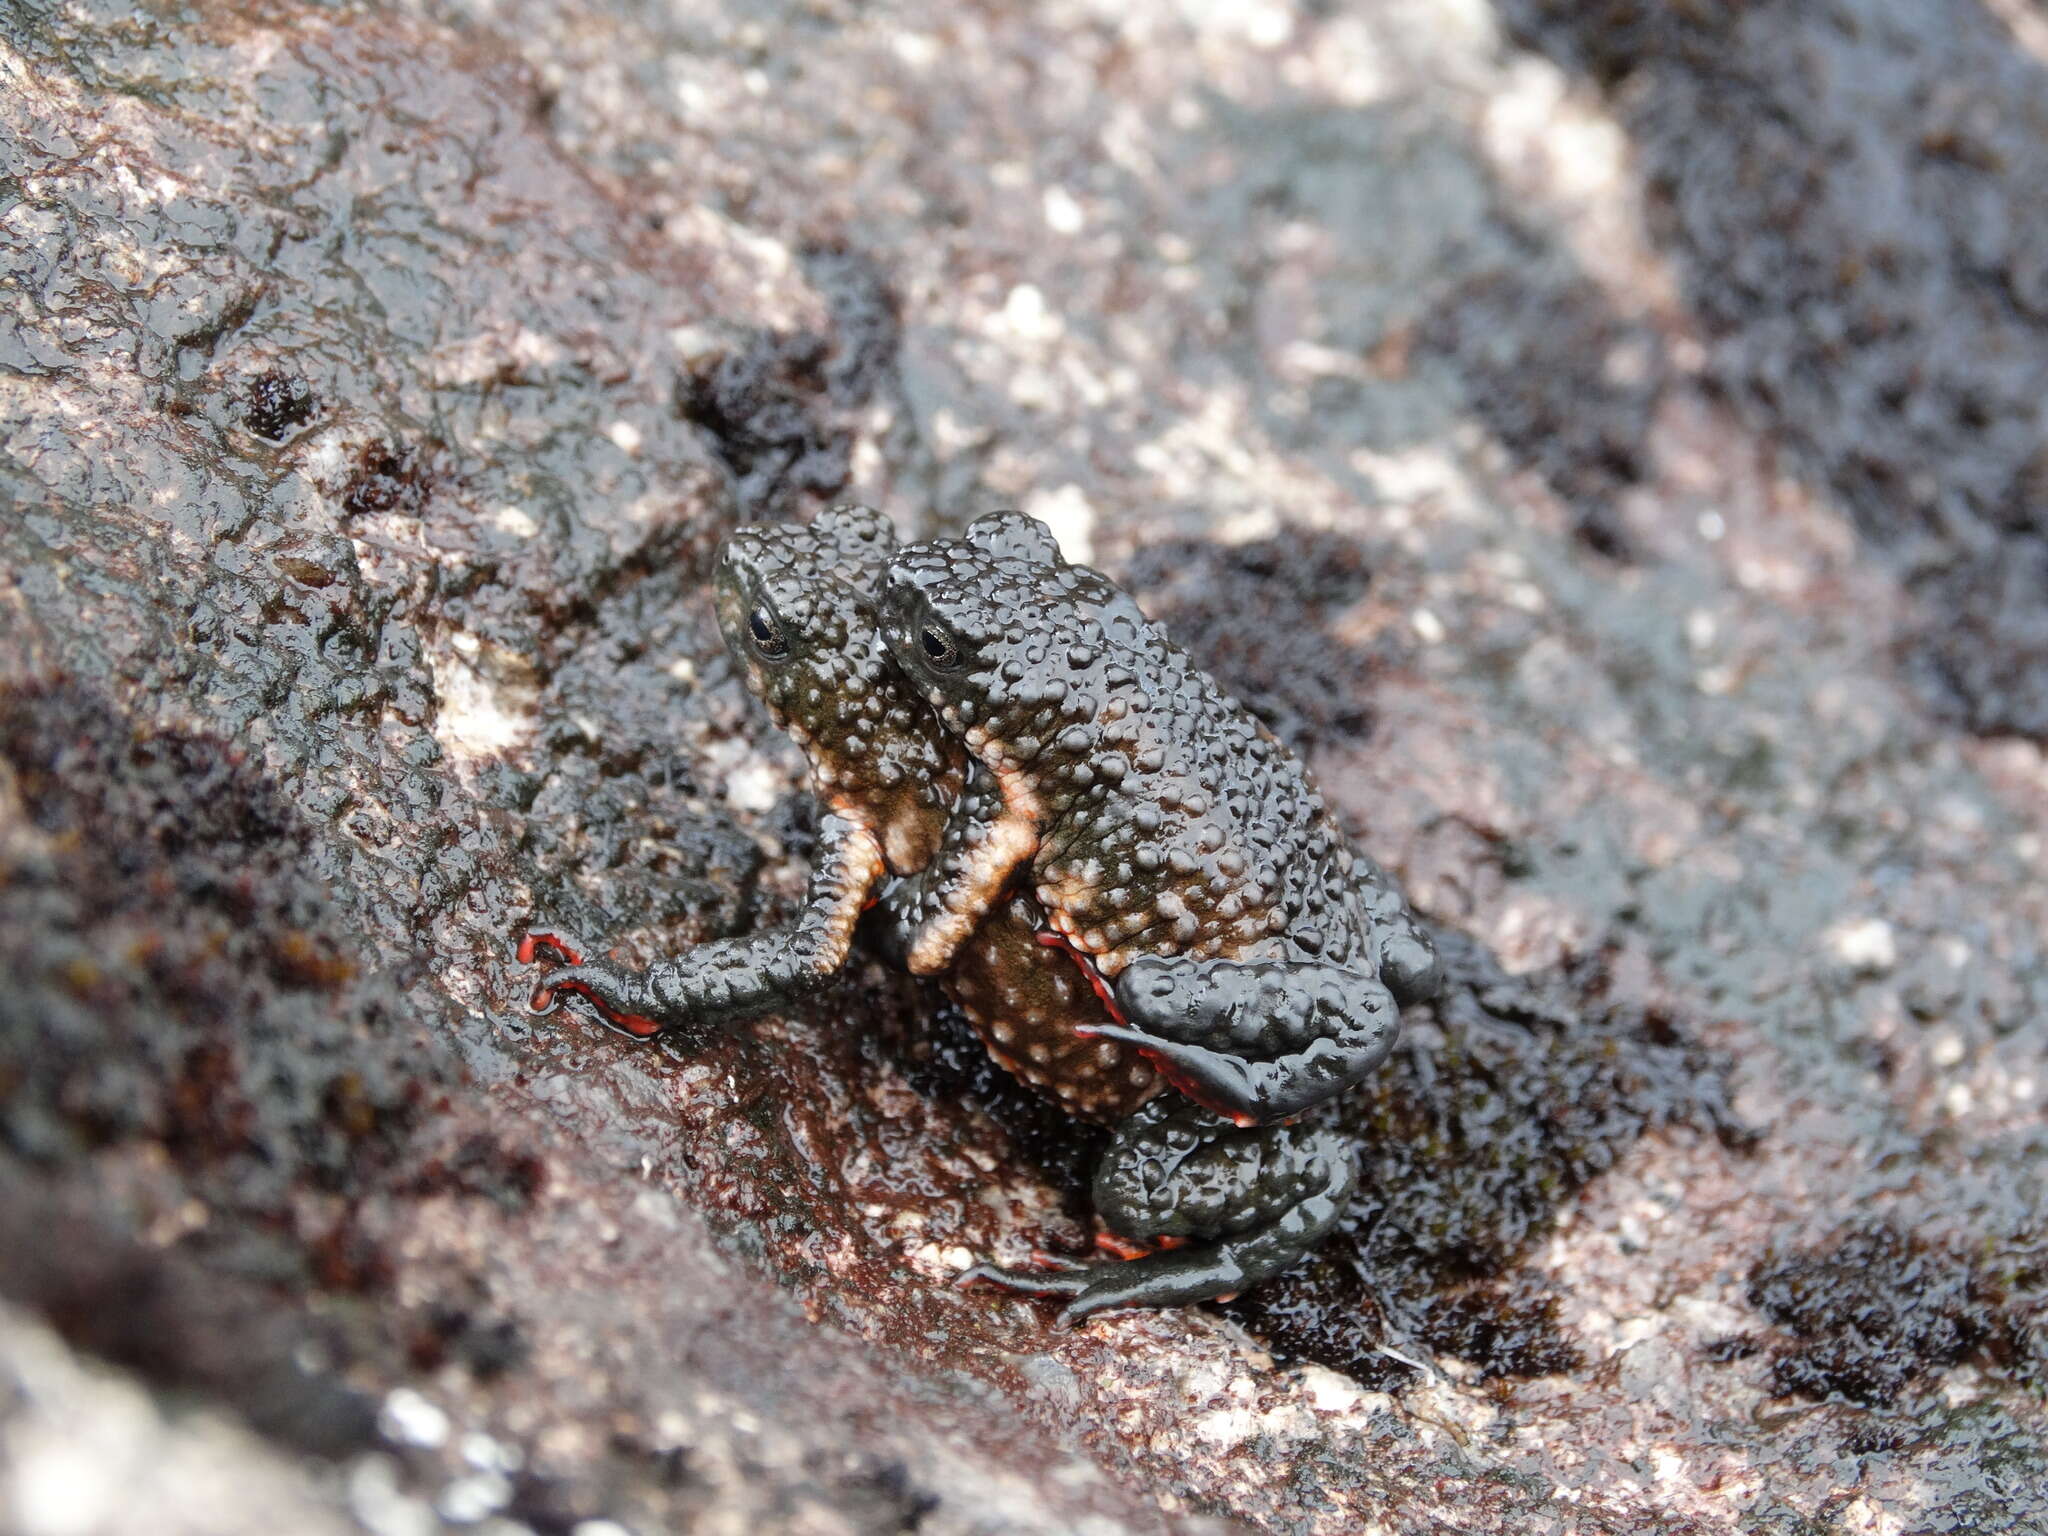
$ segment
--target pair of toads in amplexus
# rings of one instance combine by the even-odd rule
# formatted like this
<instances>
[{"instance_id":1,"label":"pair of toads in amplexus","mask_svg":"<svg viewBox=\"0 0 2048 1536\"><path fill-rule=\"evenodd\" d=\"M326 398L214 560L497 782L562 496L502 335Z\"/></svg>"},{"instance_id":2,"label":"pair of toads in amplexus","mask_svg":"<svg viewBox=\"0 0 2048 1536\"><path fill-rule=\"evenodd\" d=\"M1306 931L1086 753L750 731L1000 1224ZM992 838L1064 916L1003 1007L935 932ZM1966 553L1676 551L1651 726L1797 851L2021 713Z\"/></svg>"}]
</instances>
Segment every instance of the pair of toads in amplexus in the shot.
<instances>
[{"instance_id":1,"label":"pair of toads in amplexus","mask_svg":"<svg viewBox=\"0 0 2048 1536\"><path fill-rule=\"evenodd\" d=\"M1092 1184L1105 1258L972 1267L962 1280L1067 1298L1067 1323L1108 1308L1172 1305L1226 1297L1288 1269L1334 1226L1358 1177L1353 1147L1311 1112L1376 1070L1397 1038L1400 1007L1429 998L1438 984L1435 950L1385 871L1353 849L1300 762L1098 571L1066 562L1046 525L1012 510L982 516L960 537L899 546L889 519L871 508L844 505L805 525L743 526L720 547L715 576L718 623L752 691L808 757L822 816L806 902L788 925L706 944L641 972L590 960L550 933L528 934L520 959L572 962L545 974L532 999L537 1012L569 993L635 1037L735 1023L783 1008L845 967L859 923L891 958L942 984L1000 1065L1078 1117L1115 1127Z\"/></svg>"}]
</instances>

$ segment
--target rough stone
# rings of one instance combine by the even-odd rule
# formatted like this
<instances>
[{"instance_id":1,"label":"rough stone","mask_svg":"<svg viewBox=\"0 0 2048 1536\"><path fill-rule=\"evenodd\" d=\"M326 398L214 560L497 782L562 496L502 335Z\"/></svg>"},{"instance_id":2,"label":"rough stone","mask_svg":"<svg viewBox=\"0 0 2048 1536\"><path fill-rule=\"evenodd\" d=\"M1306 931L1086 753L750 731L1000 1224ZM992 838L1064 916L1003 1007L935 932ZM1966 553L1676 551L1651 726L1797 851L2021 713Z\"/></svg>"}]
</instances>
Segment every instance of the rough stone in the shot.
<instances>
[{"instance_id":1,"label":"rough stone","mask_svg":"<svg viewBox=\"0 0 2048 1536\"><path fill-rule=\"evenodd\" d=\"M2042 352L2024 259L2038 247L2042 29L2019 3L1482 4L954 9L434 0L394 8L29 2L0 22L0 1201L0 1498L63 1469L53 1427L105 1423L138 1488L188 1488L198 1466L295 1528L788 1528L859 1531L2021 1531L2041 1526L2048 794L2027 625ZM640 958L782 915L801 891L810 824L794 765L720 659L702 576L723 529L843 496L874 500L921 534L1006 503L1044 511L1305 749L1331 800L1445 933L1454 983L1349 1115L1374 1176L1339 1237L1294 1277L1224 1308L1112 1317L1060 1334L1041 1305L953 1289L960 1258L1084 1242L1086 1142L1002 1082L925 992L868 965L798 1018L642 1050L572 1020L529 1021L509 941L535 916ZM1843 963L1842 936L1883 932L1888 963Z\"/></svg>"}]
</instances>

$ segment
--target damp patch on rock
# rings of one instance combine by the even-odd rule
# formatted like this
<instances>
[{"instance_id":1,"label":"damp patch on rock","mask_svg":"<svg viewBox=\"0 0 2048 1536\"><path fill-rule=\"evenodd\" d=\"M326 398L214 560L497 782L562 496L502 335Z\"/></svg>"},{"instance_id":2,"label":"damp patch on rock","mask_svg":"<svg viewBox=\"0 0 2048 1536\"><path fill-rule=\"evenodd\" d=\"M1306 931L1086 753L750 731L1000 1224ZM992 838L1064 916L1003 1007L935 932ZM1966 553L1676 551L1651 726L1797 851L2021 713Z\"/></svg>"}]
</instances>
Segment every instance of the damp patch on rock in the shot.
<instances>
[{"instance_id":1,"label":"damp patch on rock","mask_svg":"<svg viewBox=\"0 0 2048 1536\"><path fill-rule=\"evenodd\" d=\"M0 689L0 774L38 838L37 858L11 863L0 883L11 984L0 1001L11 1027L0 1031L7 1150L36 1162L58 1161L91 1147L142 1138L162 1145L222 1205L253 1203L280 1220L299 1181L337 1189L396 1159L419 1089L360 1060L355 1029L384 1017L390 999L376 983L358 983L307 863L311 841L300 817L231 744L191 733L140 730L90 690L57 684ZM230 999L252 1010L238 1025L221 1006Z\"/></svg>"},{"instance_id":2,"label":"damp patch on rock","mask_svg":"<svg viewBox=\"0 0 2048 1536\"><path fill-rule=\"evenodd\" d=\"M279 443L287 441L308 425L319 413L318 397L309 381L279 368L270 368L251 380L241 400L241 417L248 429L263 438Z\"/></svg>"},{"instance_id":3,"label":"damp patch on rock","mask_svg":"<svg viewBox=\"0 0 2048 1536\"><path fill-rule=\"evenodd\" d=\"M784 493L832 495L847 483L852 435L846 428L819 419L809 403L824 392L824 371L832 349L828 339L806 332L787 334L765 331L682 376L677 388L678 414L707 433L717 456L733 476L742 503L750 507L765 505Z\"/></svg>"},{"instance_id":4,"label":"damp patch on rock","mask_svg":"<svg viewBox=\"0 0 2048 1536\"><path fill-rule=\"evenodd\" d=\"M1371 587L1371 553L1356 539L1321 530L1289 528L1271 537L1234 545L1183 539L1145 547L1134 553L1123 576L1149 613L1240 701L1299 753L1328 740L1363 740L1372 732L1369 682L1375 670L1395 658L1378 648L1364 653L1332 635L1333 622Z\"/></svg>"},{"instance_id":5,"label":"damp patch on rock","mask_svg":"<svg viewBox=\"0 0 2048 1536\"><path fill-rule=\"evenodd\" d=\"M379 441L366 444L356 456L340 498L343 512L354 517L387 512L416 516L425 505L433 486L419 446Z\"/></svg>"},{"instance_id":6,"label":"damp patch on rock","mask_svg":"<svg viewBox=\"0 0 2048 1536\"><path fill-rule=\"evenodd\" d=\"M938 1102L963 1101L983 1111L1004 1133L1020 1160L1038 1172L1058 1192L1064 1207L1077 1224L1086 1223L1092 1208L1091 1183L1096 1166L1110 1139L1107 1129L1078 1121L998 1065L963 1014L932 986L924 985L906 1011L892 1011L883 1036L907 1081L921 1094Z\"/></svg>"},{"instance_id":7,"label":"damp patch on rock","mask_svg":"<svg viewBox=\"0 0 2048 1536\"><path fill-rule=\"evenodd\" d=\"M1478 416L1518 461L1541 475L1572 510L1574 534L1591 549L1611 559L1628 559L1630 550L1616 503L1621 494L1644 478L1652 417L1667 367L1658 338L1649 326L1614 314L1593 283L1583 278L1560 287L1494 270L1468 281L1437 311L1418 339L1423 350L1444 354L1459 371Z\"/></svg>"},{"instance_id":8,"label":"damp patch on rock","mask_svg":"<svg viewBox=\"0 0 2048 1536\"><path fill-rule=\"evenodd\" d=\"M2048 637L2038 593L2048 561L2041 403L2048 395L2048 203L2032 192L2048 178L2048 67L1998 7L1835 0L1814 4L1691 5L1659 0L1511 0L1501 8L1511 33L1607 91L1641 168L1651 235L1673 256L1683 301L1708 345L1704 376L1801 470L1832 492L1866 538L1896 561L1926 614L1900 637L1908 667L1938 715L1979 733L2048 737Z\"/></svg>"},{"instance_id":9,"label":"damp patch on rock","mask_svg":"<svg viewBox=\"0 0 2048 1536\"><path fill-rule=\"evenodd\" d=\"M1748 1280L1748 1298L1783 1331L1773 1354L1770 1379L1774 1393L1819 1398L1838 1396L1866 1406L1889 1407L1922 1377L1969 1360L1996 1370L2038 1371L2041 1364L2030 1321L2048 1295L2048 1253L2040 1243L1992 1245L1989 1258L1878 1222L1846 1226L1813 1246L1776 1250L1757 1263Z\"/></svg>"}]
</instances>

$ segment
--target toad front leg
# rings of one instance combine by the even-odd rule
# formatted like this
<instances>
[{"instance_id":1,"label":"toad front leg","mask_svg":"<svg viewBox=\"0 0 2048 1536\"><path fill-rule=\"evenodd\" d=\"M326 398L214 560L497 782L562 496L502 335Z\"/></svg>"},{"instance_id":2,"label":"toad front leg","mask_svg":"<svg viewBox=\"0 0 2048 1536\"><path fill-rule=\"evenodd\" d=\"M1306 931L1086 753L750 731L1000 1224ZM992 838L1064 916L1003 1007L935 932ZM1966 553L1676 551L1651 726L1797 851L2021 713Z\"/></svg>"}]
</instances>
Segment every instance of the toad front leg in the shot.
<instances>
[{"instance_id":1,"label":"toad front leg","mask_svg":"<svg viewBox=\"0 0 2048 1536\"><path fill-rule=\"evenodd\" d=\"M561 992L585 998L608 1025L641 1039L673 1027L725 1026L770 1011L825 983L845 965L854 927L886 869L879 840L866 824L836 813L823 819L806 904L794 922L765 932L708 943L640 972L597 960L549 971L535 988L530 1006L535 1013L551 1012ZM521 943L519 959L537 961L546 947L574 961L579 958L552 935L535 933Z\"/></svg>"},{"instance_id":2,"label":"toad front leg","mask_svg":"<svg viewBox=\"0 0 2048 1536\"><path fill-rule=\"evenodd\" d=\"M1294 961L1172 960L1147 955L1131 962L1115 977L1114 998L1124 1023L1086 1028L1086 1034L1132 1043L1185 1095L1244 1126L1267 1125L1289 1118L1363 1080L1385 1059L1399 1032L1399 1010L1389 989L1372 976L1331 964Z\"/></svg>"},{"instance_id":3,"label":"toad front leg","mask_svg":"<svg viewBox=\"0 0 2048 1536\"><path fill-rule=\"evenodd\" d=\"M1005 895L1009 879L1037 851L1038 837L1029 816L1010 804L996 775L976 764L946 823L938 850L923 872L893 883L882 899L884 948L916 975L936 975L949 968L960 950Z\"/></svg>"},{"instance_id":4,"label":"toad front leg","mask_svg":"<svg viewBox=\"0 0 2048 1536\"><path fill-rule=\"evenodd\" d=\"M1093 1182L1096 1208L1115 1233L1162 1246L1137 1258L1026 1270L983 1264L965 1271L960 1281L1073 1298L1060 1314L1066 1325L1108 1308L1177 1305L1224 1298L1283 1273L1320 1242L1337 1220L1357 1180L1355 1156L1346 1139L1324 1128L1285 1125L1243 1131L1196 1105L1169 1096L1153 1100L1120 1125Z\"/></svg>"},{"instance_id":5,"label":"toad front leg","mask_svg":"<svg viewBox=\"0 0 2048 1536\"><path fill-rule=\"evenodd\" d=\"M1441 985L1441 967L1434 939L1428 927L1411 912L1396 883L1376 862L1361 855L1357 858L1350 885L1377 956L1377 973L1402 1008L1434 998Z\"/></svg>"}]
</instances>

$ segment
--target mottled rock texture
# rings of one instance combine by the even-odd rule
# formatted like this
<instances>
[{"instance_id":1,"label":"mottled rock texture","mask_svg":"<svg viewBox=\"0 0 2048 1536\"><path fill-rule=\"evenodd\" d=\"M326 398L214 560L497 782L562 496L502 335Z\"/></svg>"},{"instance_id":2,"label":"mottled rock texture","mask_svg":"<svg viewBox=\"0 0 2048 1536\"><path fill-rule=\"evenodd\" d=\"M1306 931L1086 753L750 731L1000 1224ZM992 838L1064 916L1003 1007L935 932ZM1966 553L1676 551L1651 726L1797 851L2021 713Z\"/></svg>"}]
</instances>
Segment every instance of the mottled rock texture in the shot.
<instances>
[{"instance_id":1,"label":"mottled rock texture","mask_svg":"<svg viewBox=\"0 0 2048 1536\"><path fill-rule=\"evenodd\" d=\"M80 1443L148 1501L222 1513L196 1528L796 1529L808 1531L2027 1532L2043 1526L2048 788L2040 570L2048 543L2041 186L2048 22L2029 0L1177 7L434 3L386 7L24 1L0 20L0 1285L0 1522L28 1531L162 1529L101 1498ZM796 765L721 659L704 574L725 529L849 496L887 505L913 534L1021 503L1110 571L1309 759L1334 805L1443 932L1451 986L1345 1114L1365 1141L1365 1186L1338 1237L1294 1276L1220 1309L1112 1316L1061 1334L1042 1304L951 1288L970 1257L1084 1242L1090 1141L995 1075L935 996L868 964L799 1017L645 1050L571 1019L527 1020L508 940L535 916L640 959L781 916L801 891L811 822Z\"/></svg>"}]
</instances>

